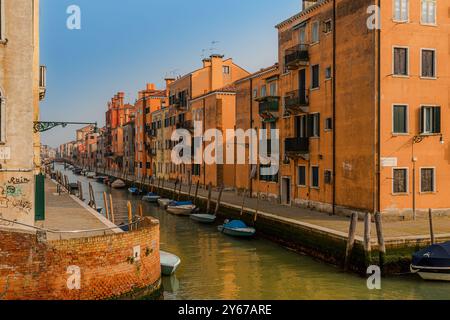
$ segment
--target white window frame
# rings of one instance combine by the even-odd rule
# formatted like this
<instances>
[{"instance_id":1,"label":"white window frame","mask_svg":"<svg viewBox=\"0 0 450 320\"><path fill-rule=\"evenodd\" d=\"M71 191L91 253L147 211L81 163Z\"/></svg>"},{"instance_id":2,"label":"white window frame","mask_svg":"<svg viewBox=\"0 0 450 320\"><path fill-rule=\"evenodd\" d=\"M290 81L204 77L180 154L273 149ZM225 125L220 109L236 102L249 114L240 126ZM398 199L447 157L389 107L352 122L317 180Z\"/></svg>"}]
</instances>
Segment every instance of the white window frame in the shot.
<instances>
[{"instance_id":1,"label":"white window frame","mask_svg":"<svg viewBox=\"0 0 450 320\"><path fill-rule=\"evenodd\" d=\"M320 188L320 166L318 165L311 165L310 176L310 188L313 189L319 190ZM313 175L313 169L316 168L318 169L318 186L313 186L313 180L314 182Z\"/></svg>"},{"instance_id":2,"label":"white window frame","mask_svg":"<svg viewBox=\"0 0 450 320\"><path fill-rule=\"evenodd\" d=\"M437 11L438 13L437 6L437 1L435 0L421 0L420 5L420 22L422 25L431 26L437 26ZM422 12L424 2L434 2L434 22L432 23L428 22L424 22L423 11Z\"/></svg>"},{"instance_id":3,"label":"white window frame","mask_svg":"<svg viewBox=\"0 0 450 320\"><path fill-rule=\"evenodd\" d=\"M436 171L436 167L420 167L419 174L420 172L419 183L419 188L420 194L433 194L437 193L437 188ZM422 170L424 170L425 169L433 169L433 191L429 192L426 192L422 191Z\"/></svg>"},{"instance_id":4,"label":"white window frame","mask_svg":"<svg viewBox=\"0 0 450 320\"><path fill-rule=\"evenodd\" d=\"M420 78L423 79L432 80L436 80L438 76L437 75L437 50L434 48L421 48L420 51ZM423 51L433 51L434 53L434 77L427 77L422 75L423 67L423 63L422 65L423 59Z\"/></svg>"},{"instance_id":5,"label":"white window frame","mask_svg":"<svg viewBox=\"0 0 450 320\"><path fill-rule=\"evenodd\" d=\"M5 31L6 26L5 17L6 19L5 11L5 7L4 0L0 0L0 39L0 43L6 43L6 29Z\"/></svg>"},{"instance_id":6,"label":"white window frame","mask_svg":"<svg viewBox=\"0 0 450 320\"><path fill-rule=\"evenodd\" d=\"M401 23L406 23L410 22L410 1L408 0L394 0L392 3L392 11L393 9L392 15L392 19L394 22ZM397 19L395 15L395 9L396 1L399 1L400 3L400 15L402 15L401 6L403 1L406 1L407 5L406 11L407 17L406 19Z\"/></svg>"},{"instance_id":7,"label":"white window frame","mask_svg":"<svg viewBox=\"0 0 450 320\"><path fill-rule=\"evenodd\" d=\"M441 121L440 125L441 127L440 129L441 133L437 133L429 132L426 130L426 119L424 115L421 115L423 123L424 132L419 133L423 136L425 136L440 135L442 132L442 120L443 122L442 115L442 106L437 104L421 104L420 107L420 113L424 107L427 108L440 108L441 116Z\"/></svg>"},{"instance_id":8,"label":"white window frame","mask_svg":"<svg viewBox=\"0 0 450 320\"><path fill-rule=\"evenodd\" d=\"M407 167L395 167L393 168L392 169L392 194L397 196L398 195L409 195L410 185L409 187L410 180L409 173L410 175L409 168ZM394 174L395 170L406 170L406 192L395 192L394 188L395 184L395 176Z\"/></svg>"},{"instance_id":9,"label":"white window frame","mask_svg":"<svg viewBox=\"0 0 450 320\"><path fill-rule=\"evenodd\" d=\"M278 85L276 81L275 80L273 81L268 82L269 90L268 96L277 96L278 89ZM274 91L272 95L272 89L274 85Z\"/></svg>"},{"instance_id":10,"label":"white window frame","mask_svg":"<svg viewBox=\"0 0 450 320\"><path fill-rule=\"evenodd\" d=\"M410 134L410 128L409 109L409 104L403 103L393 103L392 106L392 135L395 136L406 136ZM400 133L394 132L395 123L394 110L396 106L405 106L406 108L406 133Z\"/></svg>"},{"instance_id":11,"label":"white window frame","mask_svg":"<svg viewBox=\"0 0 450 320\"><path fill-rule=\"evenodd\" d=\"M318 21L314 21L311 25L311 45L312 45L316 44L320 42L320 22ZM317 39L314 39L314 32L316 26L317 28Z\"/></svg>"},{"instance_id":12,"label":"white window frame","mask_svg":"<svg viewBox=\"0 0 450 320\"><path fill-rule=\"evenodd\" d=\"M410 76L410 50L409 46L394 45L392 48L392 73L393 77L404 78L409 78ZM395 49L398 49L407 49L407 75L399 75L395 74Z\"/></svg>"},{"instance_id":13,"label":"white window frame","mask_svg":"<svg viewBox=\"0 0 450 320\"><path fill-rule=\"evenodd\" d=\"M4 92L0 87L0 118L1 124L0 135L0 144L5 144L6 142L6 123L7 125L6 116L6 98L4 94Z\"/></svg>"},{"instance_id":14,"label":"white window frame","mask_svg":"<svg viewBox=\"0 0 450 320\"><path fill-rule=\"evenodd\" d=\"M297 168L297 186L300 187L304 188L307 187L308 180L307 177L307 171L308 173L307 166L305 165L298 165ZM300 167L304 168L305 170L305 183L304 185L300 184L299 177L300 179L299 172L300 171L298 171Z\"/></svg>"}]
</instances>

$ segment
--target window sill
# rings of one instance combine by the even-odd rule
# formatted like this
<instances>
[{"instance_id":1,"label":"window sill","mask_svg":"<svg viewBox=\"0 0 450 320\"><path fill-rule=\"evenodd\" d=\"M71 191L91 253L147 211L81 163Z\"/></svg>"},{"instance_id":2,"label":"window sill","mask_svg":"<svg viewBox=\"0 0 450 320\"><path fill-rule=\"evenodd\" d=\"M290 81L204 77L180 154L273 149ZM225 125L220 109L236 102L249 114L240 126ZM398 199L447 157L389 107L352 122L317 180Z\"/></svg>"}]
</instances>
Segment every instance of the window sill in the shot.
<instances>
[{"instance_id":1,"label":"window sill","mask_svg":"<svg viewBox=\"0 0 450 320\"><path fill-rule=\"evenodd\" d=\"M438 27L437 23L425 23L421 21L420 24L420 25L428 27Z\"/></svg>"},{"instance_id":2,"label":"window sill","mask_svg":"<svg viewBox=\"0 0 450 320\"><path fill-rule=\"evenodd\" d=\"M410 196L410 193L393 193L390 195L397 197L406 196Z\"/></svg>"},{"instance_id":3,"label":"window sill","mask_svg":"<svg viewBox=\"0 0 450 320\"><path fill-rule=\"evenodd\" d=\"M408 79L410 78L410 75L401 75L393 74L392 76L393 78Z\"/></svg>"},{"instance_id":4,"label":"window sill","mask_svg":"<svg viewBox=\"0 0 450 320\"><path fill-rule=\"evenodd\" d=\"M409 18L408 20L396 20L395 18L391 20L393 21L392 22L399 24L405 24L410 23L410 22Z\"/></svg>"},{"instance_id":5,"label":"window sill","mask_svg":"<svg viewBox=\"0 0 450 320\"><path fill-rule=\"evenodd\" d=\"M307 186L305 185L297 185L297 188L307 188Z\"/></svg>"},{"instance_id":6,"label":"window sill","mask_svg":"<svg viewBox=\"0 0 450 320\"><path fill-rule=\"evenodd\" d=\"M320 189L320 187L311 187L313 186L309 187L313 190L315 190L319 191Z\"/></svg>"},{"instance_id":7,"label":"window sill","mask_svg":"<svg viewBox=\"0 0 450 320\"><path fill-rule=\"evenodd\" d=\"M436 80L439 78L435 77L428 77L420 76L420 79L423 80Z\"/></svg>"},{"instance_id":8,"label":"window sill","mask_svg":"<svg viewBox=\"0 0 450 320\"><path fill-rule=\"evenodd\" d=\"M435 191L431 192L419 192L420 195L435 195L438 193Z\"/></svg>"},{"instance_id":9,"label":"window sill","mask_svg":"<svg viewBox=\"0 0 450 320\"><path fill-rule=\"evenodd\" d=\"M410 136L410 133L392 133L392 137L405 137Z\"/></svg>"},{"instance_id":10,"label":"window sill","mask_svg":"<svg viewBox=\"0 0 450 320\"><path fill-rule=\"evenodd\" d=\"M320 85L319 87L311 88L310 87L310 91L316 91L320 89Z\"/></svg>"}]
</instances>

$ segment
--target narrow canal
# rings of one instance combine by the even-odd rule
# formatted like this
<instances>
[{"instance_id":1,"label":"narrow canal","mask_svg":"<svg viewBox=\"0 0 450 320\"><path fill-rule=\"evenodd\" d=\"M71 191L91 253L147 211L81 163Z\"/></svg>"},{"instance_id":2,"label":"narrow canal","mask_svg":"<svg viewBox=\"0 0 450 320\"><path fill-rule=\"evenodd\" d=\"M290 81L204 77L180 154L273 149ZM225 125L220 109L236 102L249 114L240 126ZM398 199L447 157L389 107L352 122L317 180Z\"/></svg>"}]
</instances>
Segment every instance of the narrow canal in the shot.
<instances>
[{"instance_id":1,"label":"narrow canal","mask_svg":"<svg viewBox=\"0 0 450 320\"><path fill-rule=\"evenodd\" d=\"M82 176L74 176L71 171L64 171L63 166L56 166L56 170L64 172L71 182L81 181L86 199L88 192L88 182L92 184L95 194L97 205L103 207L103 191L113 194L116 220L126 221L127 201L132 201L134 206L143 205L144 213L160 220L161 236L161 249L178 255L183 261L175 276L163 279L165 299L250 299L318 299L323 300L346 299L450 299L450 283L427 283L413 275L393 277L382 280L382 290L374 291L367 290L366 279L352 274L343 273L339 268L322 263L305 256L300 255L264 239L243 240L231 238L218 232L215 226L207 226L198 224L185 217L172 216L156 206L141 201L139 197L130 196L126 190L115 190Z\"/></svg>"}]
</instances>

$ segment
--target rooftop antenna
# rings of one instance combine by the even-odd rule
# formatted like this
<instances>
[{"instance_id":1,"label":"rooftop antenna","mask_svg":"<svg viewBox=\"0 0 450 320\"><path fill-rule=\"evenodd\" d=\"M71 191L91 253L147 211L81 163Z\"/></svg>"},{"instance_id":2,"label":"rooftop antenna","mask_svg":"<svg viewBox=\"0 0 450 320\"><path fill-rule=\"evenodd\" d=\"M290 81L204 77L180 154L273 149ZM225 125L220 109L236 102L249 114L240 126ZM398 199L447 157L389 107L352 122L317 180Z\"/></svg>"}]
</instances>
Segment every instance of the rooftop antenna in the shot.
<instances>
[{"instance_id":1,"label":"rooftop antenna","mask_svg":"<svg viewBox=\"0 0 450 320\"><path fill-rule=\"evenodd\" d=\"M219 42L220 44L220 41L215 41L214 39L211 43L210 53L213 54L218 53L213 51L219 50L215 47Z\"/></svg>"},{"instance_id":2,"label":"rooftop antenna","mask_svg":"<svg viewBox=\"0 0 450 320\"><path fill-rule=\"evenodd\" d=\"M166 78L176 78L179 73L179 69L174 69L172 70L167 73L166 74Z\"/></svg>"}]
</instances>

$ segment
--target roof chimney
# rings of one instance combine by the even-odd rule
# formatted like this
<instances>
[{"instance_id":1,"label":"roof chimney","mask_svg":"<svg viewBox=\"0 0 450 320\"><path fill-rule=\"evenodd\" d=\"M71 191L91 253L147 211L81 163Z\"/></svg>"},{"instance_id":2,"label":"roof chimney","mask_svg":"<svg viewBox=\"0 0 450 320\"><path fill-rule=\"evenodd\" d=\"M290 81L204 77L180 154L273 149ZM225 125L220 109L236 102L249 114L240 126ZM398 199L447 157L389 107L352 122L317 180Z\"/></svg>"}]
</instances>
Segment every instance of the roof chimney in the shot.
<instances>
[{"instance_id":1,"label":"roof chimney","mask_svg":"<svg viewBox=\"0 0 450 320\"><path fill-rule=\"evenodd\" d=\"M148 83L146 86L146 90L149 91L154 91L155 89L155 84L152 83Z\"/></svg>"},{"instance_id":2,"label":"roof chimney","mask_svg":"<svg viewBox=\"0 0 450 320\"><path fill-rule=\"evenodd\" d=\"M302 0L303 2L302 10L304 11L305 10L316 4L319 1L317 0Z\"/></svg>"},{"instance_id":3,"label":"roof chimney","mask_svg":"<svg viewBox=\"0 0 450 320\"><path fill-rule=\"evenodd\" d=\"M166 89L168 89L168 87L176 80L173 78L167 78L165 79L166 85Z\"/></svg>"}]
</instances>

